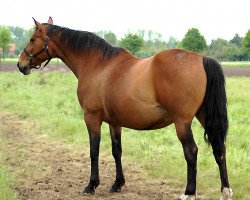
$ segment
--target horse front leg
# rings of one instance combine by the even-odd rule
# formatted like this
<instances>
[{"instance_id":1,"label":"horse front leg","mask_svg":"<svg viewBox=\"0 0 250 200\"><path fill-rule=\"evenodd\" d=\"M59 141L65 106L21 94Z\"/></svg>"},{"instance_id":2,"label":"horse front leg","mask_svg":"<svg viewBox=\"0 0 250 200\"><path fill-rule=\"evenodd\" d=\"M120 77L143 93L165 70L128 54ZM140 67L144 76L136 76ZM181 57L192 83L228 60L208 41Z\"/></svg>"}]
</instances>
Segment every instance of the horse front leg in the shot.
<instances>
[{"instance_id":1,"label":"horse front leg","mask_svg":"<svg viewBox=\"0 0 250 200\"><path fill-rule=\"evenodd\" d=\"M125 184L125 181L122 166L121 158L122 154L121 135L121 127L114 127L110 125L110 127L109 125L111 137L112 143L112 154L115 160L116 168L116 179L114 183L111 187L110 192L119 192L121 191L121 187Z\"/></svg>"},{"instance_id":2,"label":"horse front leg","mask_svg":"<svg viewBox=\"0 0 250 200\"><path fill-rule=\"evenodd\" d=\"M185 193L180 196L178 200L195 200L196 198L196 184L197 164L197 159L198 149L193 137L193 134L191 128L191 124L175 124L176 126L177 135L179 139L182 144L185 157L187 165L187 183Z\"/></svg>"},{"instance_id":3,"label":"horse front leg","mask_svg":"<svg viewBox=\"0 0 250 200\"><path fill-rule=\"evenodd\" d=\"M89 194L93 195L95 192L95 190L98 186L100 182L99 179L99 154L100 138L101 122L97 116L90 114L85 114L84 116L89 135L90 147L91 168L91 171L90 180L88 185L85 189L83 193L85 194Z\"/></svg>"}]
</instances>

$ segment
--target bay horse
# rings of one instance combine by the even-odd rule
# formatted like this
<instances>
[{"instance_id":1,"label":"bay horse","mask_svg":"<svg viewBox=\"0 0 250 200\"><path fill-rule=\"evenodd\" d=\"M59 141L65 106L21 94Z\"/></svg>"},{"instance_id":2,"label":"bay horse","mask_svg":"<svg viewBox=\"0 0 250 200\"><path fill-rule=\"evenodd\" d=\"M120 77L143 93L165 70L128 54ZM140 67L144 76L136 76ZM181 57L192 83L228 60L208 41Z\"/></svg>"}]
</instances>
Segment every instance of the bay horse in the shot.
<instances>
[{"instance_id":1,"label":"bay horse","mask_svg":"<svg viewBox=\"0 0 250 200\"><path fill-rule=\"evenodd\" d=\"M84 118L89 135L90 147L91 171L89 183L83 192L85 194L94 194L99 182L99 148L102 122L108 122L112 141L112 153L116 166L116 179L109 192L119 192L125 183L121 159L122 152L121 137L122 127L140 130L149 130L162 128L174 123L177 135L182 145L187 165L187 182L185 191L178 199L183 200L189 200L196 199L197 149L191 128L192 120L196 117L205 130L204 138L212 147L214 156L219 168L221 181L221 199L226 200L231 199L233 194L229 182L227 173L225 140L228 128L227 105L224 74L219 63L213 59L200 54L180 49L174 49L163 51L149 58L141 59L122 48L114 47L101 38L92 33L84 31L79 31L54 25L51 16L47 23L40 23L34 19L35 31L26 47L20 56L17 65L20 71L25 75L31 74L31 68L36 68L46 61L46 66L51 58L60 58L71 70L78 79L78 86L77 93L79 102L84 112Z\"/></svg>"}]
</instances>

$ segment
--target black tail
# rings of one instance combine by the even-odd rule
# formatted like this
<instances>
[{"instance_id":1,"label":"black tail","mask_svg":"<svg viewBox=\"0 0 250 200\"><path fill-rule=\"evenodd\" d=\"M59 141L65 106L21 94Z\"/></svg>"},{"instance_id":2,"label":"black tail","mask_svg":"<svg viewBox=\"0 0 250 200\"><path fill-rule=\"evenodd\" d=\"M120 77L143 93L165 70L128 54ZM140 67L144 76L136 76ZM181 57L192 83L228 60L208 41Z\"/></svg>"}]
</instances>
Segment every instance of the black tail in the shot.
<instances>
[{"instance_id":1,"label":"black tail","mask_svg":"<svg viewBox=\"0 0 250 200\"><path fill-rule=\"evenodd\" d=\"M207 83L205 97L204 101L205 125L205 130L204 137L205 141L212 145L214 151L221 151L223 148L227 133L228 127L227 105L227 101L225 87L225 80L223 72L221 67L219 63L212 58L204 57L203 59L203 63L207 78Z\"/></svg>"}]
</instances>

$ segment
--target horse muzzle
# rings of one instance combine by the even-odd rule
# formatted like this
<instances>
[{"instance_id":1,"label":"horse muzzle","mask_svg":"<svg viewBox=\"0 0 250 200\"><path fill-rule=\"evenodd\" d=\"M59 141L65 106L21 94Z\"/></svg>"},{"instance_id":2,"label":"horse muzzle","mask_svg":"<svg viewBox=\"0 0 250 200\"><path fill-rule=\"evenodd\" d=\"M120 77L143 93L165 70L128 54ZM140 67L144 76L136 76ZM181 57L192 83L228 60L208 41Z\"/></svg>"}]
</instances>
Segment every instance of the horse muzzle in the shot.
<instances>
[{"instance_id":1,"label":"horse muzzle","mask_svg":"<svg viewBox=\"0 0 250 200\"><path fill-rule=\"evenodd\" d=\"M31 70L29 66L22 67L18 61L17 66L20 72L24 74L25 75L29 75L31 72Z\"/></svg>"}]
</instances>

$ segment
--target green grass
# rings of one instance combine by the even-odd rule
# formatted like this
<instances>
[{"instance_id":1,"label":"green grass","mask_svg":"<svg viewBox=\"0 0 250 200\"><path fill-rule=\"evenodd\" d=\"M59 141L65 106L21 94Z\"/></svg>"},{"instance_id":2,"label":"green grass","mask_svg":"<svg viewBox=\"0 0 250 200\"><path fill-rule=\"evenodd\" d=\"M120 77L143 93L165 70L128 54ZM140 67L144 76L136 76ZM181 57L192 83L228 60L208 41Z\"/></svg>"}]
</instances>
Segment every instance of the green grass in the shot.
<instances>
[{"instance_id":1,"label":"green grass","mask_svg":"<svg viewBox=\"0 0 250 200\"><path fill-rule=\"evenodd\" d=\"M14 191L13 189L12 191L11 185L14 179L12 174L9 173L4 163L4 158L2 154L2 152L0 152L0 199L3 200L13 200L17 199L16 195ZM0 131L0 137L1 143L3 140L2 133Z\"/></svg>"},{"instance_id":2,"label":"green grass","mask_svg":"<svg viewBox=\"0 0 250 200\"><path fill-rule=\"evenodd\" d=\"M229 62L231 61L227 61L225 62L221 62L221 65L224 67L250 67L250 61L233 61Z\"/></svg>"},{"instance_id":3,"label":"green grass","mask_svg":"<svg viewBox=\"0 0 250 200\"><path fill-rule=\"evenodd\" d=\"M22 118L28 121L33 121L38 125L36 133L47 134L53 138L61 139L71 143L88 146L88 135L84 124L81 110L76 95L76 91L77 81L71 73L60 73L56 72L42 73L34 73L28 76L24 76L19 73L13 72L9 72L0 74L0 110L7 110L16 113ZM186 178L186 165L181 145L177 138L174 127L170 126L156 131L138 131L127 129L123 129L123 154L130 162L137 163L141 166L153 177L157 177L167 182L175 181L176 184L184 189ZM250 185L250 141L249 137L250 129L249 125L250 107L250 78L226 78L227 84L228 103L230 127L227 142L227 156L229 176L235 199L246 199L249 197ZM204 143L203 138L203 131L196 119L193 124L193 130L197 144L199 148L198 165L198 176L197 185L198 193L202 193L214 199L219 199L220 191L220 184L218 168L213 157L211 148ZM110 137L108 131L108 127L105 123L102 128L102 134L101 151L110 154L111 150Z\"/></svg>"},{"instance_id":4,"label":"green grass","mask_svg":"<svg viewBox=\"0 0 250 200\"><path fill-rule=\"evenodd\" d=\"M7 58L3 60L1 60L2 65L9 64L15 64L15 66L18 60L18 58ZM63 63L59 58L58 60L55 58L51 60L50 63L51 64L56 65L58 61L58 64L62 64Z\"/></svg>"},{"instance_id":5,"label":"green grass","mask_svg":"<svg viewBox=\"0 0 250 200\"><path fill-rule=\"evenodd\" d=\"M1 60L1 63L4 64L16 64L18 59L16 58L6 58L3 60Z\"/></svg>"}]
</instances>

